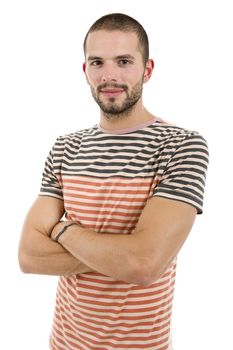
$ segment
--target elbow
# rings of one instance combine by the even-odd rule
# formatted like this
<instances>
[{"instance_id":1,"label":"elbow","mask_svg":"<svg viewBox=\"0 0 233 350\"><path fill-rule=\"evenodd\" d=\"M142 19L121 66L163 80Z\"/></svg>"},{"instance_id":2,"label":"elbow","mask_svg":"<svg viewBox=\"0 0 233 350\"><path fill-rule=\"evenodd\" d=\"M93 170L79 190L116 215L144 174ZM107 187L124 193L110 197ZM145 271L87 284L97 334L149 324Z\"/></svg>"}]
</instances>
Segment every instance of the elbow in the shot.
<instances>
[{"instance_id":1,"label":"elbow","mask_svg":"<svg viewBox=\"0 0 233 350\"><path fill-rule=\"evenodd\" d=\"M152 266L151 262L148 261L148 259L141 259L135 263L134 264L134 268L132 269L131 282L132 283L142 287L146 287L149 286L158 280L162 273L160 273L159 269L154 266Z\"/></svg>"},{"instance_id":2,"label":"elbow","mask_svg":"<svg viewBox=\"0 0 233 350\"><path fill-rule=\"evenodd\" d=\"M19 269L20 267L21 272L26 273L28 273L28 267L26 263L24 255L23 257L22 254L19 254L18 257Z\"/></svg>"},{"instance_id":3,"label":"elbow","mask_svg":"<svg viewBox=\"0 0 233 350\"><path fill-rule=\"evenodd\" d=\"M31 268L30 260L26 255L21 252L19 252L18 257L19 269L20 267L21 272L26 273L24 274L32 273Z\"/></svg>"},{"instance_id":4,"label":"elbow","mask_svg":"<svg viewBox=\"0 0 233 350\"><path fill-rule=\"evenodd\" d=\"M155 282L159 277L154 274L150 274L148 271L144 271L142 268L141 271L139 271L135 277L134 282L137 285L142 287L146 287L149 286Z\"/></svg>"}]
</instances>

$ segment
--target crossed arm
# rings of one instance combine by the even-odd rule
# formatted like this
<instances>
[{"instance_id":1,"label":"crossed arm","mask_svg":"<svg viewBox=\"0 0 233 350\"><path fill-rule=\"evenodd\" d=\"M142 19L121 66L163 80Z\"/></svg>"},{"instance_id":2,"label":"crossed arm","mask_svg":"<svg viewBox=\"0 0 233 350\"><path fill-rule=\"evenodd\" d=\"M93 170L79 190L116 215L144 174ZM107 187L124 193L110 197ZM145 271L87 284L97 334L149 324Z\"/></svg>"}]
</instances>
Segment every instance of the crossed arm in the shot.
<instances>
[{"instance_id":1,"label":"crossed arm","mask_svg":"<svg viewBox=\"0 0 233 350\"><path fill-rule=\"evenodd\" d=\"M28 273L51 275L65 275L78 274L92 271L92 269L88 267L80 261L78 260L59 244L55 242L49 237L54 227L61 219L64 213L64 208L63 201L52 197L45 197L39 196L35 201L29 211L25 219L20 239L18 255L20 268L23 272Z\"/></svg>"},{"instance_id":2,"label":"crossed arm","mask_svg":"<svg viewBox=\"0 0 233 350\"><path fill-rule=\"evenodd\" d=\"M67 223L59 222L64 213L63 202L57 199L48 197L39 197L30 210L24 224L19 249L19 260L21 268L24 272L61 275L77 274L94 270L118 280L141 285L148 285L160 277L175 257L186 239L192 227L196 214L196 209L190 205L182 202L156 197L150 199L143 210L134 232L130 235L100 234L77 225L70 226L59 239L59 243L53 241L49 236L55 237Z\"/></svg>"}]
</instances>

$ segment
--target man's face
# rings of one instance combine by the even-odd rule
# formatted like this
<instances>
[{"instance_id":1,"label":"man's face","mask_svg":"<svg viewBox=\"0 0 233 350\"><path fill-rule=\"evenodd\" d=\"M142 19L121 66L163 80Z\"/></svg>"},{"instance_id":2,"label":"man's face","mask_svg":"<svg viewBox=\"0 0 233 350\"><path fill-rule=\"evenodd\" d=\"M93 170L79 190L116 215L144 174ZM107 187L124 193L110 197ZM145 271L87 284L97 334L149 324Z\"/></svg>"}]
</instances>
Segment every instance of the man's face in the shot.
<instances>
[{"instance_id":1,"label":"man's face","mask_svg":"<svg viewBox=\"0 0 233 350\"><path fill-rule=\"evenodd\" d=\"M132 32L112 31L98 30L89 34L86 44L86 62L84 66L86 77L91 89L93 97L98 104L105 115L109 118L119 115L127 115L141 99L145 68L143 62L142 54L139 49L137 35Z\"/></svg>"}]
</instances>

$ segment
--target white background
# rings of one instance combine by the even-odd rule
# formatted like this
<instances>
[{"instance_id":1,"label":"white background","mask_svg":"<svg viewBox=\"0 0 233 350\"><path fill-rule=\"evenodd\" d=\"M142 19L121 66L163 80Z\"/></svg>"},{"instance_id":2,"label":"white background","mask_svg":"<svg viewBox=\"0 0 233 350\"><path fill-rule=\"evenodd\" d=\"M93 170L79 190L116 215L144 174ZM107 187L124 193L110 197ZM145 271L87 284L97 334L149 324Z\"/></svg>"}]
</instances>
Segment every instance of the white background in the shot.
<instances>
[{"instance_id":1,"label":"white background","mask_svg":"<svg viewBox=\"0 0 233 350\"><path fill-rule=\"evenodd\" d=\"M57 136L96 124L98 120L98 109L92 99L82 71L83 54L82 43L87 30L98 17L110 12L124 12L138 19L144 26L150 38L151 54L156 63L153 78L144 87L144 104L153 113L180 126L199 131L207 140L210 148L210 163L206 188L204 214L198 217L191 233L179 256L173 320L173 341L175 350L206 350L233 349L232 331L233 295L232 272L232 150L232 130L230 125L233 114L232 102L233 60L232 35L233 31L231 1L186 0L142 1L95 1L27 0L15 1L5 0L0 3L0 64L1 168L1 204L0 277L1 281L0 292L0 348L6 350L48 350L48 341L53 315L57 277L26 275L20 272L17 260L17 251L21 228L26 212L38 194L43 166L49 150Z\"/></svg>"}]
</instances>

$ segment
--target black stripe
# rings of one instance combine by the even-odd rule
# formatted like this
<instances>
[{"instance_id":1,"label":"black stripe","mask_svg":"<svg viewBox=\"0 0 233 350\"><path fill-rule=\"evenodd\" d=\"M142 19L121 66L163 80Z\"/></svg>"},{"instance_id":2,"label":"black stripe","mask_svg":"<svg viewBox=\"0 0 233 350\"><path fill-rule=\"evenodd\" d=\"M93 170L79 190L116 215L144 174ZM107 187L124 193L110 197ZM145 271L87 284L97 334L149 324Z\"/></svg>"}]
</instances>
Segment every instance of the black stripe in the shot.
<instances>
[{"instance_id":1,"label":"black stripe","mask_svg":"<svg viewBox=\"0 0 233 350\"><path fill-rule=\"evenodd\" d=\"M52 190L50 186L50 188L46 188L46 187L43 183L43 187L41 187L40 192L42 193L49 192L53 194L57 195L61 197L63 196L61 191L53 189Z\"/></svg>"},{"instance_id":2,"label":"black stripe","mask_svg":"<svg viewBox=\"0 0 233 350\"><path fill-rule=\"evenodd\" d=\"M170 194L179 198L185 198L189 199L195 203L195 202L202 206L203 202L200 196L200 194L197 199L195 196L195 198L190 194L189 194L186 192L174 190L174 188L173 186L170 190L168 187L170 187L167 185L164 187L160 185L159 188L154 191L154 194L160 194L161 196L161 193ZM190 190L189 192L191 192Z\"/></svg>"}]
</instances>

